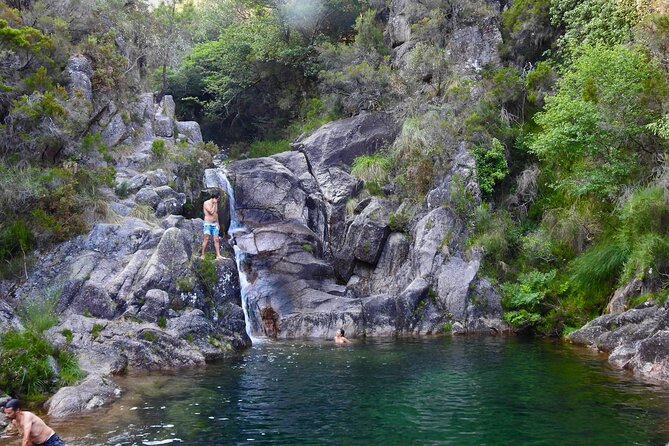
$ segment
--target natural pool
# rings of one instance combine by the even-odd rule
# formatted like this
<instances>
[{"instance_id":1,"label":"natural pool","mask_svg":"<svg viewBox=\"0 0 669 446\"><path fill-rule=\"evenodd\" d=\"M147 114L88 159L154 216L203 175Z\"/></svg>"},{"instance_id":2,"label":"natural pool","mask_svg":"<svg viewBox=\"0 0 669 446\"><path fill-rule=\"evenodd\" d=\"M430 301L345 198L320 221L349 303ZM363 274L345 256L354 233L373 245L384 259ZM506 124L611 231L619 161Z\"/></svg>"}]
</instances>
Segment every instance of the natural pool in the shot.
<instances>
[{"instance_id":1,"label":"natural pool","mask_svg":"<svg viewBox=\"0 0 669 446\"><path fill-rule=\"evenodd\" d=\"M113 406L90 415L51 423L70 445L145 445L158 444L213 445L254 444L319 445L665 445L669 439L669 388L639 383L628 374L608 367L604 357L563 343L515 338L443 337L359 342L342 348L325 342L270 342L255 346L250 351L209 367L147 375L131 375L120 380L126 394ZM6 441L1 445L20 444Z\"/></svg>"}]
</instances>

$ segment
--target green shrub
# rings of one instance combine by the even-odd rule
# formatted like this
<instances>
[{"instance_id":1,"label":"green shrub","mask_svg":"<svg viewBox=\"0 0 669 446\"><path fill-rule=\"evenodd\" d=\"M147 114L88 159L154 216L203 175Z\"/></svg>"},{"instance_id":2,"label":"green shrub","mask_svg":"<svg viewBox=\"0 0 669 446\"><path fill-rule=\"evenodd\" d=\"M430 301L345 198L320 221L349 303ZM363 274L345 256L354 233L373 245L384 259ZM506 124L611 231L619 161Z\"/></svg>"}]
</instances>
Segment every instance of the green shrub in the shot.
<instances>
[{"instance_id":1,"label":"green shrub","mask_svg":"<svg viewBox=\"0 0 669 446\"><path fill-rule=\"evenodd\" d=\"M556 276L556 271L553 270L546 273L535 271L519 275L517 282L502 284L503 296L502 303L505 310L504 319L516 329L522 329L534 327L542 321L543 315L546 311L547 297L551 289L551 284Z\"/></svg>"},{"instance_id":2,"label":"green shrub","mask_svg":"<svg viewBox=\"0 0 669 446\"><path fill-rule=\"evenodd\" d=\"M56 288L47 289L41 296L30 298L21 305L17 312L23 321L26 328L37 333L42 333L58 323L58 319L56 315L56 306L60 297L60 289Z\"/></svg>"},{"instance_id":3,"label":"green shrub","mask_svg":"<svg viewBox=\"0 0 669 446\"><path fill-rule=\"evenodd\" d=\"M72 342L73 338L73 334L72 330L68 329L63 329L61 332L61 333L65 338L67 343L69 344Z\"/></svg>"},{"instance_id":4,"label":"green shrub","mask_svg":"<svg viewBox=\"0 0 669 446\"><path fill-rule=\"evenodd\" d=\"M167 318L164 316L162 316L158 318L157 323L158 327L162 328L160 329L165 329L167 325Z\"/></svg>"},{"instance_id":5,"label":"green shrub","mask_svg":"<svg viewBox=\"0 0 669 446\"><path fill-rule=\"evenodd\" d=\"M48 357L52 356L54 352L52 347L46 339L38 333L31 331L7 331L0 338L0 349L3 353L0 357L0 388L13 395L18 395L29 400L37 400L42 398L57 386L57 376L48 361Z\"/></svg>"},{"instance_id":6,"label":"green shrub","mask_svg":"<svg viewBox=\"0 0 669 446\"><path fill-rule=\"evenodd\" d=\"M120 183L120 184L116 186L115 190L115 194L120 198L126 198L129 194L129 190L128 188L129 186L126 180Z\"/></svg>"},{"instance_id":7,"label":"green shrub","mask_svg":"<svg viewBox=\"0 0 669 446\"><path fill-rule=\"evenodd\" d=\"M85 373L81 369L76 357L73 353L66 351L58 351L56 357L60 371L59 376L61 385L67 386L75 384L85 377Z\"/></svg>"},{"instance_id":8,"label":"green shrub","mask_svg":"<svg viewBox=\"0 0 669 446\"><path fill-rule=\"evenodd\" d=\"M283 139L277 140L263 140L255 141L250 145L248 155L251 158L266 157L290 150L290 141Z\"/></svg>"},{"instance_id":9,"label":"green shrub","mask_svg":"<svg viewBox=\"0 0 669 446\"><path fill-rule=\"evenodd\" d=\"M315 251L313 246L309 243L303 243L302 246L303 251L314 254L314 250Z\"/></svg>"},{"instance_id":10,"label":"green shrub","mask_svg":"<svg viewBox=\"0 0 669 446\"><path fill-rule=\"evenodd\" d=\"M98 152L103 154L108 153L108 149L104 143L102 137L101 133L98 132L94 133L87 133L81 140L81 151L85 154L89 154L93 152Z\"/></svg>"},{"instance_id":11,"label":"green shrub","mask_svg":"<svg viewBox=\"0 0 669 446\"><path fill-rule=\"evenodd\" d=\"M104 325L103 325L99 323L94 323L90 333L93 340L97 339L104 328Z\"/></svg>"},{"instance_id":12,"label":"green shrub","mask_svg":"<svg viewBox=\"0 0 669 446\"><path fill-rule=\"evenodd\" d=\"M198 263L196 269L196 273L207 290L210 296L212 295L218 280L218 275L216 265L216 261L212 253L207 253L204 259L201 259Z\"/></svg>"},{"instance_id":13,"label":"green shrub","mask_svg":"<svg viewBox=\"0 0 669 446\"><path fill-rule=\"evenodd\" d=\"M194 289L194 285L192 277L188 276L184 277L181 277L177 279L177 288L181 291L185 293L189 293L190 292Z\"/></svg>"},{"instance_id":14,"label":"green shrub","mask_svg":"<svg viewBox=\"0 0 669 446\"><path fill-rule=\"evenodd\" d=\"M149 331L144 331L142 334L142 338L147 341L153 343L157 342L158 340L158 336L155 332Z\"/></svg>"},{"instance_id":15,"label":"green shrub","mask_svg":"<svg viewBox=\"0 0 669 446\"><path fill-rule=\"evenodd\" d=\"M291 124L288 128L287 133L292 139L299 137L300 135L307 134L329 122L341 118L341 114L332 106L328 107L321 98L316 97L307 99L303 102L299 110L299 116Z\"/></svg>"},{"instance_id":16,"label":"green shrub","mask_svg":"<svg viewBox=\"0 0 669 446\"><path fill-rule=\"evenodd\" d=\"M351 175L366 182L374 182L378 184L385 184L388 180L388 175L392 166L392 162L389 156L381 153L377 153L372 155L363 155L354 159L351 169Z\"/></svg>"},{"instance_id":17,"label":"green shrub","mask_svg":"<svg viewBox=\"0 0 669 446\"><path fill-rule=\"evenodd\" d=\"M396 232L400 232L404 233L408 232L410 221L410 216L405 212L397 212L399 213L391 212L389 216L388 226L391 231Z\"/></svg>"},{"instance_id":18,"label":"green shrub","mask_svg":"<svg viewBox=\"0 0 669 446\"><path fill-rule=\"evenodd\" d=\"M165 141L161 139L157 139L152 142L151 149L152 154L159 160L165 159L167 152Z\"/></svg>"},{"instance_id":19,"label":"green shrub","mask_svg":"<svg viewBox=\"0 0 669 446\"><path fill-rule=\"evenodd\" d=\"M482 194L486 196L492 195L495 183L505 178L509 171L507 162L505 156L505 150L499 139L493 138L491 147L477 146L472 150L476 163L478 184Z\"/></svg>"}]
</instances>

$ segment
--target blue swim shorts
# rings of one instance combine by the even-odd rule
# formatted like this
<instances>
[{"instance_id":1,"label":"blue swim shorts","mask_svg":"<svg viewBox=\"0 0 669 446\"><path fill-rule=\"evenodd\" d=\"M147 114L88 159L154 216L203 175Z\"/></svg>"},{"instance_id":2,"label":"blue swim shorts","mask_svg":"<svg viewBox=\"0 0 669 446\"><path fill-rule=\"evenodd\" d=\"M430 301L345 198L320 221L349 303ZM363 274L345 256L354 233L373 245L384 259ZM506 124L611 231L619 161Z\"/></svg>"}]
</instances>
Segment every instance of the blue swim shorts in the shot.
<instances>
[{"instance_id":1,"label":"blue swim shorts","mask_svg":"<svg viewBox=\"0 0 669 446\"><path fill-rule=\"evenodd\" d=\"M203 233L206 235L218 236L220 231L218 223L214 223L204 222L203 229Z\"/></svg>"},{"instance_id":2,"label":"blue swim shorts","mask_svg":"<svg viewBox=\"0 0 669 446\"><path fill-rule=\"evenodd\" d=\"M54 432L47 440L47 441L36 446L65 446L65 444Z\"/></svg>"}]
</instances>

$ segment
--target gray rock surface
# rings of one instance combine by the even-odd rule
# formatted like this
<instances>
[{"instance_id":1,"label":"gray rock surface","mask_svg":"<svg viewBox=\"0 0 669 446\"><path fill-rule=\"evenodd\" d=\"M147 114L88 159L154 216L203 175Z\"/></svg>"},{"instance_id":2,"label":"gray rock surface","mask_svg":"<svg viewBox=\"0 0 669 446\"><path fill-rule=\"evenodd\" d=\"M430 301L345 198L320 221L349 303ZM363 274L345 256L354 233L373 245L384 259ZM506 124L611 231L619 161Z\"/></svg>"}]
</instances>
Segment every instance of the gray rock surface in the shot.
<instances>
[{"instance_id":1,"label":"gray rock surface","mask_svg":"<svg viewBox=\"0 0 669 446\"><path fill-rule=\"evenodd\" d=\"M156 136L161 137L167 138L171 138L174 134L174 123L173 119L167 116L157 115L154 120L153 130Z\"/></svg>"},{"instance_id":2,"label":"gray rock surface","mask_svg":"<svg viewBox=\"0 0 669 446\"><path fill-rule=\"evenodd\" d=\"M176 126L179 133L184 135L190 143L196 144L204 142L203 140L200 127L198 122L193 121L179 121L181 122L176 122Z\"/></svg>"},{"instance_id":3,"label":"gray rock surface","mask_svg":"<svg viewBox=\"0 0 669 446\"><path fill-rule=\"evenodd\" d=\"M609 361L616 367L631 370L639 377L656 382L669 382L669 301L662 305L658 305L651 301L621 313L606 314L591 321L582 328L571 333L567 338L572 342L589 346L598 350L609 354Z\"/></svg>"},{"instance_id":4,"label":"gray rock surface","mask_svg":"<svg viewBox=\"0 0 669 446\"><path fill-rule=\"evenodd\" d=\"M65 69L66 78L68 79L67 84L67 90L69 95L71 96L77 92L83 96L88 102L92 101L93 97L91 79L93 72L91 63L89 59L82 55L73 55L69 59Z\"/></svg>"},{"instance_id":5,"label":"gray rock surface","mask_svg":"<svg viewBox=\"0 0 669 446\"><path fill-rule=\"evenodd\" d=\"M103 129L101 133L103 141L108 147L112 147L118 144L128 136L128 128L124 122L120 113L113 114L113 116L107 126Z\"/></svg>"},{"instance_id":6,"label":"gray rock surface","mask_svg":"<svg viewBox=\"0 0 669 446\"><path fill-rule=\"evenodd\" d=\"M415 209L388 199L370 198L361 200L352 215L347 215L342 203L358 194L361 185L347 173L354 157L371 153L392 142L397 132L395 122L385 114L366 114L325 125L293 146L298 150L269 157L231 162L219 171L212 169L205 174L206 186L226 189L224 174L229 177L235 194L236 243L243 256L242 269L249 283L245 291L252 330L255 335L274 337L330 337L340 325L352 336L390 336L412 333L437 333L449 330L460 333L497 333L510 330L501 320L500 297L491 284L479 277L480 254L464 251L467 234L458 203L451 202L454 188L472 187L478 191L473 160L462 145L456 152L452 168L439 179L432 194L434 207L427 205ZM401 232L391 233L390 215L406 220ZM466 197L474 207L481 198L473 194Z\"/></svg>"},{"instance_id":7,"label":"gray rock surface","mask_svg":"<svg viewBox=\"0 0 669 446\"><path fill-rule=\"evenodd\" d=\"M45 403L45 408L50 416L56 418L60 418L88 411L102 406L119 397L121 393L120 388L115 384L111 378L96 374L91 374L82 383L76 386L66 387L62 388Z\"/></svg>"}]
</instances>

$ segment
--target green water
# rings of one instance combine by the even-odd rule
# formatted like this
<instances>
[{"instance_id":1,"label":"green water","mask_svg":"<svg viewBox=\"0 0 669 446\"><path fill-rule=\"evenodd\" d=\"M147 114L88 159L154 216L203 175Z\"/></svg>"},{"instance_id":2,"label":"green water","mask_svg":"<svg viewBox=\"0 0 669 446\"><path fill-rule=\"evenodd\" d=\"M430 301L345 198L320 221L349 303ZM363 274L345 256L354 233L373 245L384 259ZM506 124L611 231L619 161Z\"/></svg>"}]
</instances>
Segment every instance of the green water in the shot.
<instances>
[{"instance_id":1,"label":"green water","mask_svg":"<svg viewBox=\"0 0 669 446\"><path fill-rule=\"evenodd\" d=\"M89 416L54 423L70 445L138 445L173 439L173 444L382 445L664 445L668 442L669 388L639 383L626 373L611 369L602 357L562 343L511 338L444 338L361 342L341 348L328 343L282 342L255 346L248 352L217 365L157 375L123 377L122 385L130 389L118 404Z\"/></svg>"}]
</instances>

